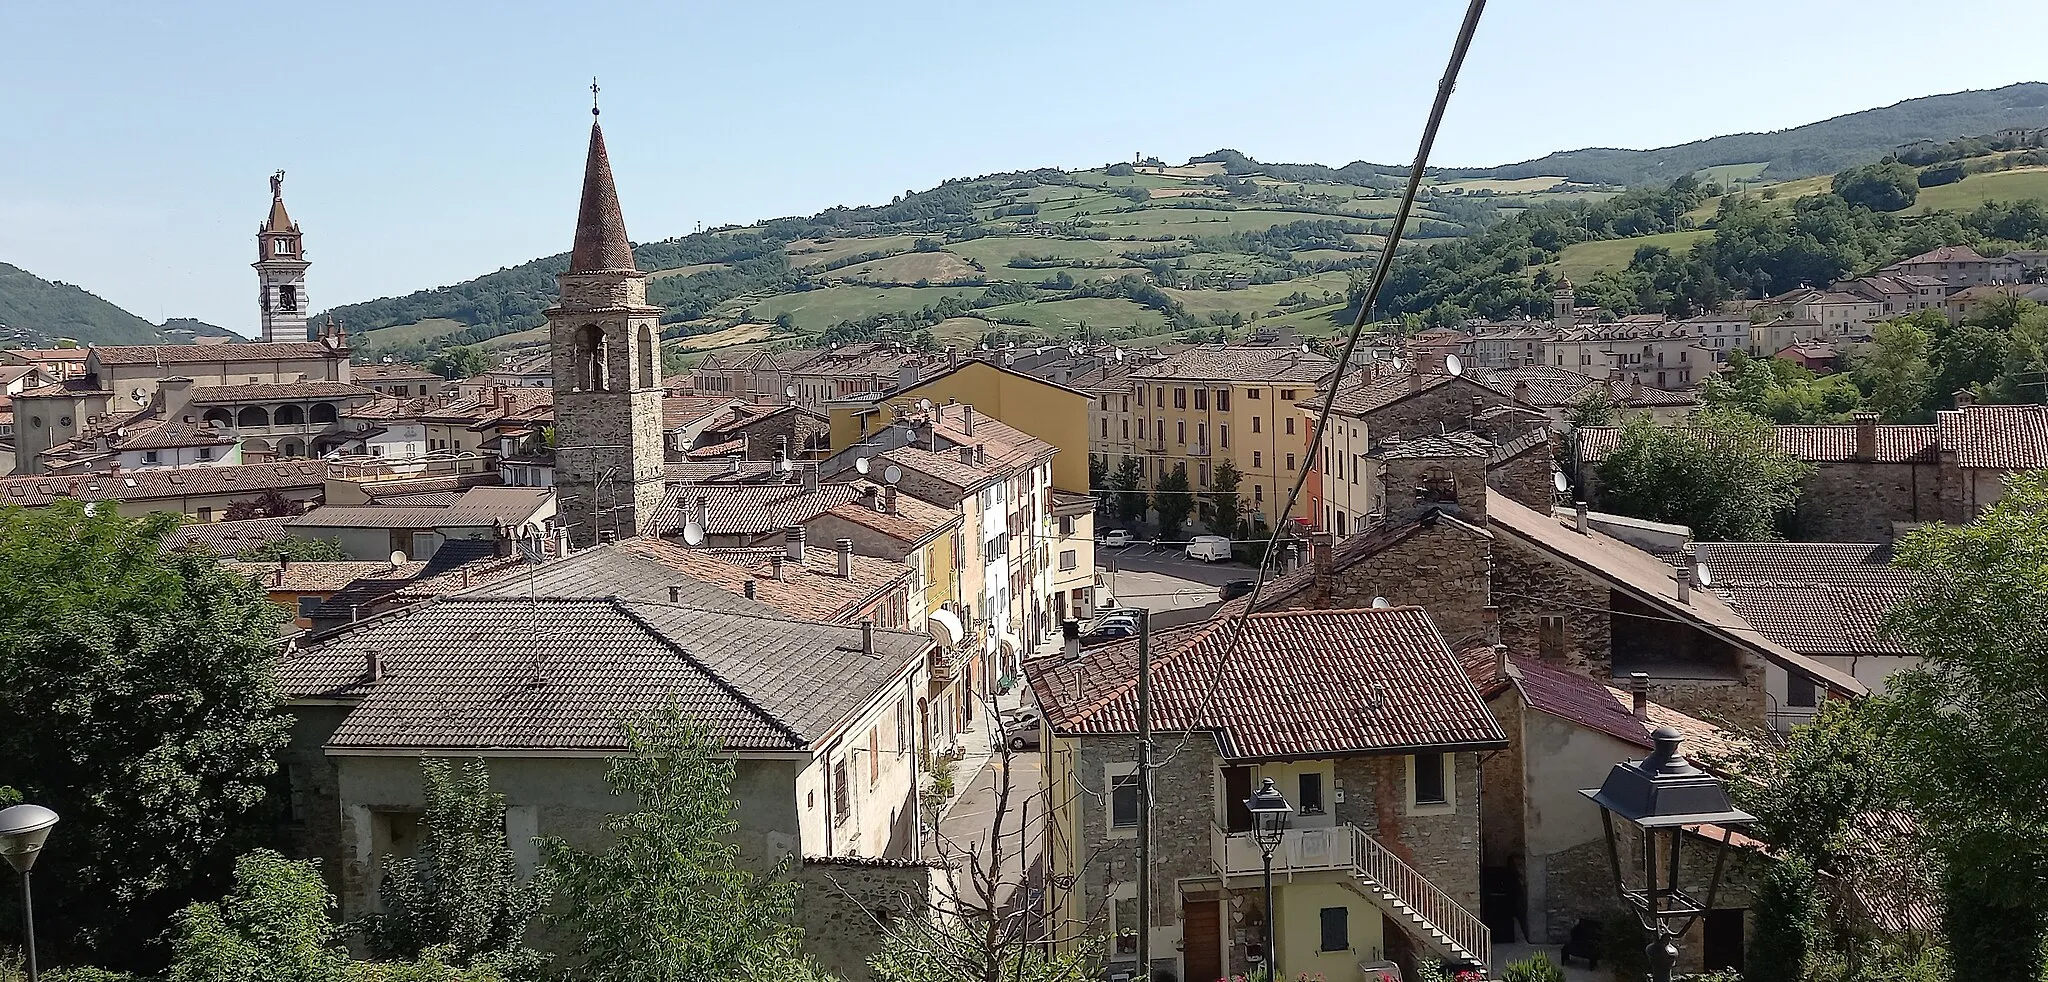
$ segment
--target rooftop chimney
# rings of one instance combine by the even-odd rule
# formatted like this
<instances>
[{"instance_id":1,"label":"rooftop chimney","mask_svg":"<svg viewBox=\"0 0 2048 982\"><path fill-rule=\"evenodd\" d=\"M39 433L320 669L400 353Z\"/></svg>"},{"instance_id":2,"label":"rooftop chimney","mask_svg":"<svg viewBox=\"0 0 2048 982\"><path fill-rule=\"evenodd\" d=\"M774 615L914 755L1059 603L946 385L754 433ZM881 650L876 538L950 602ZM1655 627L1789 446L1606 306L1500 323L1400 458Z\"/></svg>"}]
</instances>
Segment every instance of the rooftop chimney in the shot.
<instances>
[{"instance_id":1,"label":"rooftop chimney","mask_svg":"<svg viewBox=\"0 0 2048 982\"><path fill-rule=\"evenodd\" d=\"M1677 570L1675 577L1677 584L1677 600L1683 604L1690 604L1689 598L1692 585L1692 572L1689 565L1684 568Z\"/></svg>"},{"instance_id":2,"label":"rooftop chimney","mask_svg":"<svg viewBox=\"0 0 2048 982\"><path fill-rule=\"evenodd\" d=\"M851 540L846 538L836 540L837 564L838 575L843 579L850 579L852 574L853 560L853 544Z\"/></svg>"},{"instance_id":3,"label":"rooftop chimney","mask_svg":"<svg viewBox=\"0 0 2048 982\"><path fill-rule=\"evenodd\" d=\"M1582 500L1575 502L1575 530L1581 534L1586 534L1588 530L1588 503Z\"/></svg>"},{"instance_id":4,"label":"rooftop chimney","mask_svg":"<svg viewBox=\"0 0 2048 982\"><path fill-rule=\"evenodd\" d=\"M803 467L803 482L805 490L811 492L818 491L820 478L818 469L816 465L808 464Z\"/></svg>"},{"instance_id":5,"label":"rooftop chimney","mask_svg":"<svg viewBox=\"0 0 2048 982\"><path fill-rule=\"evenodd\" d=\"M782 554L773 554L771 558L771 570L773 579L779 582L787 582L788 576L787 571L788 557Z\"/></svg>"},{"instance_id":6,"label":"rooftop chimney","mask_svg":"<svg viewBox=\"0 0 2048 982\"><path fill-rule=\"evenodd\" d=\"M1648 692L1649 686L1648 674L1641 672L1635 672L1630 674L1630 689L1632 697L1632 712L1636 719L1647 721Z\"/></svg>"},{"instance_id":7,"label":"rooftop chimney","mask_svg":"<svg viewBox=\"0 0 2048 982\"><path fill-rule=\"evenodd\" d=\"M976 463L985 465L987 460L985 444L977 443L974 447L974 455Z\"/></svg>"},{"instance_id":8,"label":"rooftop chimney","mask_svg":"<svg viewBox=\"0 0 2048 982\"><path fill-rule=\"evenodd\" d=\"M881 494L882 512L893 515L898 513L897 487L893 485L883 487Z\"/></svg>"},{"instance_id":9,"label":"rooftop chimney","mask_svg":"<svg viewBox=\"0 0 2048 982\"><path fill-rule=\"evenodd\" d=\"M677 585L672 585L668 587L669 597L670 603L680 603L681 588Z\"/></svg>"},{"instance_id":10,"label":"rooftop chimney","mask_svg":"<svg viewBox=\"0 0 2048 982\"><path fill-rule=\"evenodd\" d=\"M1531 398L1531 389L1527 379L1515 381L1513 388L1513 399L1518 402L1528 404Z\"/></svg>"},{"instance_id":11,"label":"rooftop chimney","mask_svg":"<svg viewBox=\"0 0 2048 982\"><path fill-rule=\"evenodd\" d=\"M973 446L963 445L957 447L961 463L971 465L975 464L975 450Z\"/></svg>"},{"instance_id":12,"label":"rooftop chimney","mask_svg":"<svg viewBox=\"0 0 2048 982\"><path fill-rule=\"evenodd\" d=\"M1965 388L1957 390L1953 393L1954 406L1959 409L1974 406L1977 401L1973 390Z\"/></svg>"},{"instance_id":13,"label":"rooftop chimney","mask_svg":"<svg viewBox=\"0 0 2048 982\"><path fill-rule=\"evenodd\" d=\"M963 406L964 419L963 426L963 431L965 435L971 438L975 435L975 413L971 404Z\"/></svg>"},{"instance_id":14,"label":"rooftop chimney","mask_svg":"<svg viewBox=\"0 0 2048 982\"><path fill-rule=\"evenodd\" d=\"M1508 650L1506 645L1497 643L1492 646L1494 658L1494 679L1504 679L1509 677L1509 665Z\"/></svg>"},{"instance_id":15,"label":"rooftop chimney","mask_svg":"<svg viewBox=\"0 0 2048 982\"><path fill-rule=\"evenodd\" d=\"M1421 356L1416 356L1411 358L1410 370L1407 376L1407 386L1410 393L1418 392L1422 388L1425 369Z\"/></svg>"},{"instance_id":16,"label":"rooftop chimney","mask_svg":"<svg viewBox=\"0 0 2048 982\"><path fill-rule=\"evenodd\" d=\"M1629 393L1629 399L1631 403L1636 403L1641 401L1643 393L1643 388L1640 376L1632 377Z\"/></svg>"},{"instance_id":17,"label":"rooftop chimney","mask_svg":"<svg viewBox=\"0 0 2048 982\"><path fill-rule=\"evenodd\" d=\"M875 624L872 618L861 620L862 640L862 653L871 657L875 655Z\"/></svg>"},{"instance_id":18,"label":"rooftop chimney","mask_svg":"<svg viewBox=\"0 0 2048 982\"><path fill-rule=\"evenodd\" d=\"M743 583L743 592L745 597L750 600L757 599L757 579L751 576Z\"/></svg>"},{"instance_id":19,"label":"rooftop chimney","mask_svg":"<svg viewBox=\"0 0 2048 982\"><path fill-rule=\"evenodd\" d=\"M800 525L786 526L785 535L786 541L785 554L786 558L801 564L806 562L806 529Z\"/></svg>"},{"instance_id":20,"label":"rooftop chimney","mask_svg":"<svg viewBox=\"0 0 2048 982\"><path fill-rule=\"evenodd\" d=\"M383 672L382 654L380 649L372 647L365 650L366 664L366 670L365 674L366 680L373 683L381 680Z\"/></svg>"},{"instance_id":21,"label":"rooftop chimney","mask_svg":"<svg viewBox=\"0 0 2048 982\"><path fill-rule=\"evenodd\" d=\"M953 345L948 345L944 348L947 364L949 369L957 368L959 364L959 355L957 346Z\"/></svg>"},{"instance_id":22,"label":"rooftop chimney","mask_svg":"<svg viewBox=\"0 0 2048 982\"><path fill-rule=\"evenodd\" d=\"M1879 414L1868 411L1857 411L1853 417L1856 429L1856 443L1855 456L1857 460L1866 462L1875 461L1877 457L1877 431Z\"/></svg>"}]
</instances>

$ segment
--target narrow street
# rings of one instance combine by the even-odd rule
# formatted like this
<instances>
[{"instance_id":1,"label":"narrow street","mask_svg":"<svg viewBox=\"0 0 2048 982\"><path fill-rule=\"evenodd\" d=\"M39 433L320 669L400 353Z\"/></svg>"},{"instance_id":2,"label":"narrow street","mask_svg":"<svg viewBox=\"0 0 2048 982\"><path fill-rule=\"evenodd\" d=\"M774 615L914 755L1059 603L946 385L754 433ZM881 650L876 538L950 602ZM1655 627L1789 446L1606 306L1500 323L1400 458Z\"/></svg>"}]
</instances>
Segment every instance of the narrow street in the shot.
<instances>
[{"instance_id":1,"label":"narrow street","mask_svg":"<svg viewBox=\"0 0 2048 982\"><path fill-rule=\"evenodd\" d=\"M992 872L996 895L991 899L996 910L1007 910L1027 900L1038 882L1046 828L1045 813L1047 802L1043 792L1042 757L1036 749L989 757L978 774L956 774L956 780L967 782L966 789L940 819L937 839L928 845L927 857L954 862L955 888L963 904L979 906L983 901L977 881L987 882ZM992 836L999 818L1002 825L1000 870L989 869ZM1000 781L1008 773L1007 802L999 802Z\"/></svg>"}]
</instances>

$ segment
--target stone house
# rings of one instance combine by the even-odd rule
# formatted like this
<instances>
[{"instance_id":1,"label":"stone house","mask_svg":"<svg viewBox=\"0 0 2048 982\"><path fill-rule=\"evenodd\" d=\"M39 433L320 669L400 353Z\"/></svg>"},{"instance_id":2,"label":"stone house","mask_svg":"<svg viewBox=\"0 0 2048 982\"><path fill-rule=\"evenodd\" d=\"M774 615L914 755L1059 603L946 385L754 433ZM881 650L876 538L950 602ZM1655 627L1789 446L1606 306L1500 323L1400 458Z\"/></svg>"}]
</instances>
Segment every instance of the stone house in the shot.
<instances>
[{"instance_id":1,"label":"stone house","mask_svg":"<svg viewBox=\"0 0 2048 982\"><path fill-rule=\"evenodd\" d=\"M1956 409L1938 411L1935 424L1881 424L1874 413L1858 413L1851 424L1777 426L1778 443L1787 454L1815 465L1815 471L1803 485L1795 519L1798 537L1822 542L1887 543L1908 528L1929 522L1966 523L2001 498L2006 478L2017 472L2048 465L2048 407L2023 405L1976 405L1961 393ZM1619 444L1620 427L1580 428L1573 454L1582 492L1589 501L1599 501L1599 464Z\"/></svg>"},{"instance_id":2,"label":"stone house","mask_svg":"<svg viewBox=\"0 0 2048 982\"><path fill-rule=\"evenodd\" d=\"M1152 858L1146 869L1136 867L1135 642L1033 661L1026 672L1050 726L1044 750L1045 785L1052 790L1045 910L1060 943L1094 932L1111 936L1108 972L1133 972L1138 931L1150 932L1153 972L1194 981L1242 973L1263 954L1262 925L1273 919L1280 970L1340 980L1375 979L1381 967L1430 960L1488 963L1492 944L1478 916L1479 755L1505 745L1500 730L1429 617L1416 607L1274 611L1171 628L1153 638L1153 722L1157 744L1151 794ZM1243 802L1269 778L1295 808L1291 825L1275 853L1275 910L1264 910L1261 855ZM1150 876L1151 910L1135 905L1138 875Z\"/></svg>"},{"instance_id":3,"label":"stone house","mask_svg":"<svg viewBox=\"0 0 2048 982\"><path fill-rule=\"evenodd\" d=\"M1766 724L1771 706L1785 703L1794 676L1843 694L1860 694L1866 687L1841 671L1760 637L1724 600L1680 575L1670 562L1577 522L1555 518L1545 497L1530 496L1544 511L1490 486L1485 456L1448 446L1440 455L1394 458L1387 483L1420 488L1411 507L1389 514L1334 547L1318 542L1306 567L1273 581L1261 597L1261 609L1367 606L1377 599L1423 607L1458 648L1499 642L1596 679L1628 678L1635 671L1649 674L1656 699L1681 710L1753 727Z\"/></svg>"},{"instance_id":4,"label":"stone house","mask_svg":"<svg viewBox=\"0 0 2048 982\"><path fill-rule=\"evenodd\" d=\"M1950 291L1986 284L2018 282L2025 269L2020 262L2009 257L1986 258L1966 244L1942 247L1892 264L1879 270L1879 274L1913 275L1930 277L1942 281Z\"/></svg>"},{"instance_id":5,"label":"stone house","mask_svg":"<svg viewBox=\"0 0 2048 982\"><path fill-rule=\"evenodd\" d=\"M1539 944L1563 944L1580 921L1603 921L1619 909L1599 809L1579 794L1580 789L1599 787L1614 764L1652 750L1651 730L1670 725L1684 736L1683 751L1695 762L1709 767L1727 759L1741 741L1718 727L1650 700L1644 678L1626 691L1530 657L1509 657L1506 648L1467 651L1465 664L1507 736L1507 749L1483 757L1480 812L1486 907L1482 915L1498 937L1512 937ZM1741 970L1749 935L1751 886L1768 863L1755 839L1735 833L1715 906L1681 947L1680 972ZM1693 897L1704 899L1711 872L1709 857L1722 830L1709 826L1693 826L1682 854L1684 884Z\"/></svg>"},{"instance_id":6,"label":"stone house","mask_svg":"<svg viewBox=\"0 0 2048 982\"><path fill-rule=\"evenodd\" d=\"M403 608L322 636L279 660L279 679L295 721L282 772L290 789L289 835L301 855L320 858L351 921L374 908L383 859L416 850L423 803L419 759L483 757L507 805L506 828L519 870L530 875L539 863L538 838L559 836L584 849L604 846L603 821L631 804L612 795L603 780L608 758L628 750L622 723L675 707L707 727L738 760L733 792L741 859L759 869L796 857L807 946L828 968L861 979L878 938L870 917L909 914L928 903L924 866L906 866L882 878L833 876L844 858L915 861L919 853L916 793L921 753L912 713L933 644L929 637L873 627L793 620L764 605L704 584L648 601L619 596L599 568L620 558L607 549L550 570L548 596L520 581ZM835 884L844 878L892 888L855 911ZM659 586L645 574L625 580Z\"/></svg>"}]
</instances>

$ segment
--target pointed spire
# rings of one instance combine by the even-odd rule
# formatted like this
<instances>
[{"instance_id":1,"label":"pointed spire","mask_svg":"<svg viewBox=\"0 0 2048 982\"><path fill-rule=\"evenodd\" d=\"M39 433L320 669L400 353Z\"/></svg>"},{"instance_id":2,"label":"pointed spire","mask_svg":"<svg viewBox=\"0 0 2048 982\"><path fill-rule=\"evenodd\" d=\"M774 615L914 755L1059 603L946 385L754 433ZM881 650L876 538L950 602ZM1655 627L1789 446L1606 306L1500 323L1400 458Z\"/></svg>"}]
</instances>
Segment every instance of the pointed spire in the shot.
<instances>
[{"instance_id":1,"label":"pointed spire","mask_svg":"<svg viewBox=\"0 0 2048 982\"><path fill-rule=\"evenodd\" d=\"M273 199L267 220L262 230L268 232L292 232L293 227L282 200L281 187L285 171L279 170L271 176L270 183L273 194Z\"/></svg>"},{"instance_id":2,"label":"pointed spire","mask_svg":"<svg viewBox=\"0 0 2048 982\"><path fill-rule=\"evenodd\" d=\"M578 220L568 272L575 273L609 270L632 270L636 268L624 224L600 125L593 120Z\"/></svg>"}]
</instances>

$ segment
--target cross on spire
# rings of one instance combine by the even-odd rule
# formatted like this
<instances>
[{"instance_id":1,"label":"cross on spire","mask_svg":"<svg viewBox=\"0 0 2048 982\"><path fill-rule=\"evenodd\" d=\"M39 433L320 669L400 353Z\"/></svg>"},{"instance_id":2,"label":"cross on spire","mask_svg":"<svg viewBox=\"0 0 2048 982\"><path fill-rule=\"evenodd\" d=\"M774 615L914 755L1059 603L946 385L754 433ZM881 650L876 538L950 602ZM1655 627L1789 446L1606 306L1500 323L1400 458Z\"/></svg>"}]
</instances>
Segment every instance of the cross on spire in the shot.
<instances>
[{"instance_id":1,"label":"cross on spire","mask_svg":"<svg viewBox=\"0 0 2048 982\"><path fill-rule=\"evenodd\" d=\"M600 90L597 79L594 75L590 87L592 94L592 112L593 116L599 115L598 98Z\"/></svg>"}]
</instances>

